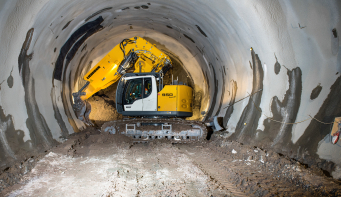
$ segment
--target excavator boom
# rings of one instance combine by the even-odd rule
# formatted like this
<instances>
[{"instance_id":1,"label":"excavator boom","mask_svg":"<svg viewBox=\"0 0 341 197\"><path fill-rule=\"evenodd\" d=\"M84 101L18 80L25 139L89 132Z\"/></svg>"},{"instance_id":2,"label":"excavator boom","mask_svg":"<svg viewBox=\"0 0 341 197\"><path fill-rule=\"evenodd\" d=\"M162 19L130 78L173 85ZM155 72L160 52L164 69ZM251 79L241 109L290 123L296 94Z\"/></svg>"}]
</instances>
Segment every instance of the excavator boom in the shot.
<instances>
[{"instance_id":1,"label":"excavator boom","mask_svg":"<svg viewBox=\"0 0 341 197\"><path fill-rule=\"evenodd\" d=\"M91 110L91 106L86 100L99 91L108 87L118 81L126 72L135 73L144 73L148 72L163 73L165 74L172 65L169 56L144 39L139 37L135 37L128 39L124 39L121 43L117 45L101 60L82 78L86 81L86 84L77 91L72 94L73 98L73 108L78 118L88 125L93 125L89 119L89 115Z\"/></svg>"},{"instance_id":2,"label":"excavator boom","mask_svg":"<svg viewBox=\"0 0 341 197\"><path fill-rule=\"evenodd\" d=\"M128 39L124 39L120 44L116 46L100 61L84 76L84 80L90 82L85 90L85 95L81 95L82 101L87 99L100 90L106 88L114 83L120 79L122 75L129 71L136 73L143 72L141 73L150 72L163 72L171 66L171 60L166 54L161 51L144 39L139 37L136 37Z\"/></svg>"}]
</instances>

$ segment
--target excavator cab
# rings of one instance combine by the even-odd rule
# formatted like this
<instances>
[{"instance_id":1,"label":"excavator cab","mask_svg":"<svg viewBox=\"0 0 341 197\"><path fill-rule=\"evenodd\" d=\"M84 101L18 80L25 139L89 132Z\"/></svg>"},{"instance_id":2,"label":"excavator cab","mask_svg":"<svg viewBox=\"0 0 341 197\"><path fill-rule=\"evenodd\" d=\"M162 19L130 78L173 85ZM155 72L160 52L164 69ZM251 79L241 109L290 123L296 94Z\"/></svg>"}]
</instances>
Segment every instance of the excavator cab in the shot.
<instances>
[{"instance_id":1,"label":"excavator cab","mask_svg":"<svg viewBox=\"0 0 341 197\"><path fill-rule=\"evenodd\" d=\"M158 73L128 73L123 75L117 87L116 94L116 106L118 113L127 116L142 116L179 117L191 117L193 113L192 108L192 88L184 84L172 84L163 86L161 75Z\"/></svg>"},{"instance_id":2,"label":"excavator cab","mask_svg":"<svg viewBox=\"0 0 341 197\"><path fill-rule=\"evenodd\" d=\"M122 110L120 111L132 112L136 112L136 116L143 116L143 111L157 111L157 95L158 89L157 91L156 77L157 73L153 73L153 75L147 75L144 73L140 73L136 74L134 73L130 73L124 75L120 81L117 88L116 93L117 98L116 99L119 106L116 106Z\"/></svg>"},{"instance_id":3,"label":"excavator cab","mask_svg":"<svg viewBox=\"0 0 341 197\"><path fill-rule=\"evenodd\" d=\"M142 80L140 79L136 79L134 80L130 80L128 85L127 86L127 90L125 94L125 104L132 104L135 100L142 99Z\"/></svg>"},{"instance_id":4,"label":"excavator cab","mask_svg":"<svg viewBox=\"0 0 341 197\"><path fill-rule=\"evenodd\" d=\"M133 104L136 100L149 97L151 95L152 91L152 78L150 77L146 77L148 78L141 78L133 79L129 80L127 86L126 84L125 96L124 101L125 99L125 104Z\"/></svg>"}]
</instances>

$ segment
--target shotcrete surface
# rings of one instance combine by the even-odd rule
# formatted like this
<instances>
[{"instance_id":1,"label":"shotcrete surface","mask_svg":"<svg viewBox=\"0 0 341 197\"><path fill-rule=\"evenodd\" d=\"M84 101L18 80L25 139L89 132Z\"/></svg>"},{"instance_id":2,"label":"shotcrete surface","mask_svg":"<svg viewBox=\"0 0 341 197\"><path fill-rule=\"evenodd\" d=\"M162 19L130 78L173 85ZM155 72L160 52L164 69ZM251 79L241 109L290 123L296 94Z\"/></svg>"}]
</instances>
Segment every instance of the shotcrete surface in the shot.
<instances>
[{"instance_id":1,"label":"shotcrete surface","mask_svg":"<svg viewBox=\"0 0 341 197\"><path fill-rule=\"evenodd\" d=\"M341 178L340 142L336 146L330 143L330 127L309 118L310 116L326 123L331 123L335 117L341 117L341 75L341 46L339 41L341 29L340 11L341 0L289 0L285 1L275 0L252 1L248 0L177 0L167 1L153 0L146 2L131 0L83 0L65 1L43 0L3 0L0 4L0 38L1 42L0 55L1 70L0 75L0 170L4 170L13 164L52 147L70 134L84 129L85 125L77 119L72 109L72 92L78 91L84 83L83 76L115 46L123 39L135 36L148 37L161 45L181 61L186 73L193 80L195 92L199 94L195 99L196 115L193 119L206 119L216 116L224 116L224 124L230 140L237 140L245 144L265 148L275 148L276 151L308 165L314 165L326 171L337 180ZM98 125L105 121L120 118L113 111L112 99L98 96L93 106L97 108L97 114L93 114L92 120ZM258 94L248 98L249 93L259 90ZM257 64L251 63L256 55L259 60ZM252 46L254 55L249 53ZM295 122L301 122L291 126Z\"/></svg>"}]
</instances>

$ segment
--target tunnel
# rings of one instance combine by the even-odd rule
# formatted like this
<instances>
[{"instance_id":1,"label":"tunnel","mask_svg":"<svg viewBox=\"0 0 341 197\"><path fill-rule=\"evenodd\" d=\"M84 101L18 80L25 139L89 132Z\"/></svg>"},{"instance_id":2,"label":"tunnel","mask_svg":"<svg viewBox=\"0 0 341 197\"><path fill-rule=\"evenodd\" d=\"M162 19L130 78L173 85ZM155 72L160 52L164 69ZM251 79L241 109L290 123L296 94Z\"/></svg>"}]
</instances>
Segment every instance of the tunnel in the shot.
<instances>
[{"instance_id":1,"label":"tunnel","mask_svg":"<svg viewBox=\"0 0 341 197\"><path fill-rule=\"evenodd\" d=\"M315 167L322 170L324 175L335 180L341 180L341 143L331 144L331 130L335 117L341 117L341 46L339 42L341 27L340 14L341 2L336 0L330 1L311 0L307 1L290 1L268 0L261 1L213 0L184 0L164 1L160 0L142 1L131 0L121 1L100 0L94 1L10 0L1 2L1 28L0 117L0 164L2 172L10 166L65 142L67 137L83 131L87 126L77 118L72 108L72 92L78 91L85 83L82 77L115 46L125 38L137 36L149 39L163 47L180 62L184 70L193 82L195 92L201 94L196 115L193 119L204 122L215 116L222 118L224 130L220 134L226 139L250 146L270 150L310 167Z\"/></svg>"}]
</instances>

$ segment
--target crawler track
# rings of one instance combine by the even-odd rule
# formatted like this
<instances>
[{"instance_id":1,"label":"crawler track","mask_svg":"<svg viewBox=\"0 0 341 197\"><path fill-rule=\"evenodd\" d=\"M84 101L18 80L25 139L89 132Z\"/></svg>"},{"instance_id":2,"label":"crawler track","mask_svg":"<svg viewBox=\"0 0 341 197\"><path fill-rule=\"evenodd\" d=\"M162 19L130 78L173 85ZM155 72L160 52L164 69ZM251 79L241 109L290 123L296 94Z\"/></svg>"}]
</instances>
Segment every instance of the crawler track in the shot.
<instances>
[{"instance_id":1,"label":"crawler track","mask_svg":"<svg viewBox=\"0 0 341 197\"><path fill-rule=\"evenodd\" d=\"M104 124L101 128L102 132L109 132L113 134L122 134L133 138L135 142L146 142L157 139L167 139L175 143L188 143L202 141L206 139L207 133L207 128L202 122L198 121L189 121L181 119L160 119L138 118L128 119L111 121Z\"/></svg>"}]
</instances>

